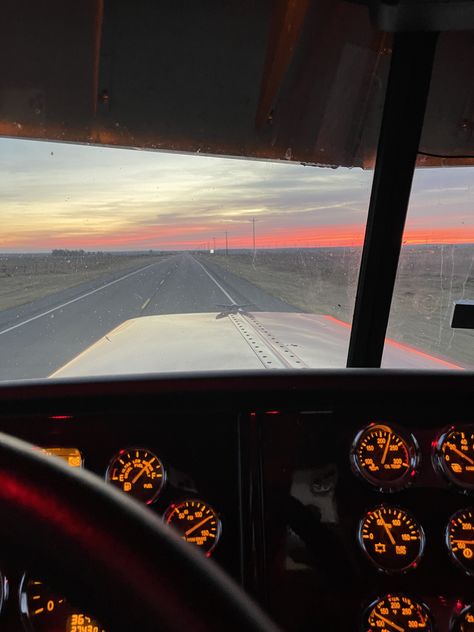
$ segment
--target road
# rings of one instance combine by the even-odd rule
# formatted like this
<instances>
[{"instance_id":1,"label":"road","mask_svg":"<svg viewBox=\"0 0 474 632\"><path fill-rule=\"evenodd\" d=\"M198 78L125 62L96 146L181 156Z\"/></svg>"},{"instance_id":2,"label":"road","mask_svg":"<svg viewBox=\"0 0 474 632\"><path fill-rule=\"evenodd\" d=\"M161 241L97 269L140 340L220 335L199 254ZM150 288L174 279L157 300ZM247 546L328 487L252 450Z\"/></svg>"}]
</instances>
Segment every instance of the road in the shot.
<instances>
[{"instance_id":1,"label":"road","mask_svg":"<svg viewBox=\"0 0 474 632\"><path fill-rule=\"evenodd\" d=\"M198 259L187 253L171 256L156 263L110 274L106 277L71 288L20 307L0 312L0 380L10 380L48 377L52 373L121 323L131 318L157 314L208 312L220 312L223 305L251 305L252 311L298 311L297 309L273 297L251 283L224 270L214 263Z\"/></svg>"}]
</instances>

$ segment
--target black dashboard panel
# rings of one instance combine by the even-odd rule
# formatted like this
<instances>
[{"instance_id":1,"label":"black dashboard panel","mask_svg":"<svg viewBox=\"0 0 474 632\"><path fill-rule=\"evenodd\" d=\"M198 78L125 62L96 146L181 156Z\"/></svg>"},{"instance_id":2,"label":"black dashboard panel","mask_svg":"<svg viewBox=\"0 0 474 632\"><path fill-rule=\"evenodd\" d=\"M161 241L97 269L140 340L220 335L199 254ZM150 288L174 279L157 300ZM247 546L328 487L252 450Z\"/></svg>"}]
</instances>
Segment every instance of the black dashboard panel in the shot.
<instances>
[{"instance_id":1,"label":"black dashboard panel","mask_svg":"<svg viewBox=\"0 0 474 632\"><path fill-rule=\"evenodd\" d=\"M404 593L428 605L438 632L448 632L453 613L474 600L474 580L463 573L449 558L444 538L447 520L457 510L469 507L474 498L453 488L434 471L431 461L432 443L442 429L451 424L466 425L474 423L472 404L474 376L468 373L433 373L347 370L343 371L255 375L162 377L143 380L52 382L6 385L0 388L0 430L41 446L77 447L82 451L86 467L103 478L111 458L118 449L144 445L160 456L168 474L167 484L152 510L160 517L170 503L191 497L207 501L217 510L222 521L222 537L212 557L252 594L285 630L303 632L313 630L358 631L364 607L382 595ZM415 435L421 451L420 469L409 488L390 493L382 493L354 474L349 458L352 442L360 429L374 421L392 424ZM417 568L398 575L380 573L361 551L357 536L359 522L366 511L383 503L407 509L421 524L426 534L426 548ZM10 582L10 595L0 616L3 630L20 630L17 591L23 568L2 567Z\"/></svg>"}]
</instances>

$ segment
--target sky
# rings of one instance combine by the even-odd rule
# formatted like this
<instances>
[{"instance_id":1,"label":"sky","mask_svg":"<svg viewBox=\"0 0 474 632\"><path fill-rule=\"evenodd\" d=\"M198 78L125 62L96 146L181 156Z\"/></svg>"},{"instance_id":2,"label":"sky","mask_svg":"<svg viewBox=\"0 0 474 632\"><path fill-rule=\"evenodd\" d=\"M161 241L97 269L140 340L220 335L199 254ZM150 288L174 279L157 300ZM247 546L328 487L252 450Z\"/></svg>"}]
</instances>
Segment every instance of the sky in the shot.
<instances>
[{"instance_id":1,"label":"sky","mask_svg":"<svg viewBox=\"0 0 474 632\"><path fill-rule=\"evenodd\" d=\"M60 248L94 250L179 250L212 248L223 249L227 235L229 248L251 248L254 217L257 248L358 246L362 244L373 175L372 171L318 168L285 162L277 163L41 142L0 138L0 212L2 220L0 252L40 252ZM474 243L474 168L418 169L415 176L404 243Z\"/></svg>"}]
</instances>

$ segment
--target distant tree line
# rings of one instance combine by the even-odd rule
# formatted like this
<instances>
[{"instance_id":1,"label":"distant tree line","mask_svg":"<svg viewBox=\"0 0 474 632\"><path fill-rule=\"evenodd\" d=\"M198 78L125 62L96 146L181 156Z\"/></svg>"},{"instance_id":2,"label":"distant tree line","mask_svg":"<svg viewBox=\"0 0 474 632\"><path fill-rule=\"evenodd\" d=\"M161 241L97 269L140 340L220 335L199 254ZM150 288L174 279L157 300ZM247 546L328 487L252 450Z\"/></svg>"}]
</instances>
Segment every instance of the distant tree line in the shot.
<instances>
[{"instance_id":1,"label":"distant tree line","mask_svg":"<svg viewBox=\"0 0 474 632\"><path fill-rule=\"evenodd\" d=\"M93 252L87 252L82 249L77 250L63 249L52 249L52 256L56 257L60 257L77 258L94 255L95 256L105 256L105 253L101 251Z\"/></svg>"}]
</instances>

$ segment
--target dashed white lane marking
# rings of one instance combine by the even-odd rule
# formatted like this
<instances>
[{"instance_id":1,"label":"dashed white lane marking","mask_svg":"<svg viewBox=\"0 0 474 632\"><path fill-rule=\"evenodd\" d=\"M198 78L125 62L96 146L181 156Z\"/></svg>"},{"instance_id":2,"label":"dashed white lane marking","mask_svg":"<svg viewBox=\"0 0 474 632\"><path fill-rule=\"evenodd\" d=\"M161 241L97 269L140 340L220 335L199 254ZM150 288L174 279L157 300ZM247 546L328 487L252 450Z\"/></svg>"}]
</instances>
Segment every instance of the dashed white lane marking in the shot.
<instances>
[{"instance_id":1,"label":"dashed white lane marking","mask_svg":"<svg viewBox=\"0 0 474 632\"><path fill-rule=\"evenodd\" d=\"M141 310L143 310L147 307L151 300L151 298L148 298L143 304L141 307Z\"/></svg>"},{"instance_id":2,"label":"dashed white lane marking","mask_svg":"<svg viewBox=\"0 0 474 632\"><path fill-rule=\"evenodd\" d=\"M139 273L157 264L153 263L116 279L66 302L39 314L7 328L1 331L0 332L0 336L18 328L52 313L78 301L94 294L123 280Z\"/></svg>"},{"instance_id":3,"label":"dashed white lane marking","mask_svg":"<svg viewBox=\"0 0 474 632\"><path fill-rule=\"evenodd\" d=\"M235 301L232 297L222 286L208 270L197 260L193 257L194 261L201 267L208 276L217 286L223 293L231 302L234 305L238 304Z\"/></svg>"}]
</instances>

